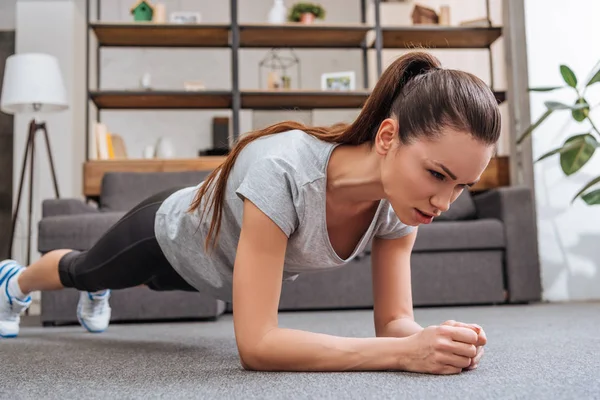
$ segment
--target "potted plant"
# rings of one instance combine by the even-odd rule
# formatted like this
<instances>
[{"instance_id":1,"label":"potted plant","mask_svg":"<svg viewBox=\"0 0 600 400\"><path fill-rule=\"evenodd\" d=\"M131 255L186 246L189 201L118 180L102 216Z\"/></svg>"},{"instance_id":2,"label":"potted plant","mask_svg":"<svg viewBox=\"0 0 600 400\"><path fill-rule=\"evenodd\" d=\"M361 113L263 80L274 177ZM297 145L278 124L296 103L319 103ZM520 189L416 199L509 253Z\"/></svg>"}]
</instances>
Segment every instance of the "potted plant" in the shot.
<instances>
[{"instance_id":1,"label":"potted plant","mask_svg":"<svg viewBox=\"0 0 600 400\"><path fill-rule=\"evenodd\" d=\"M289 17L289 21L296 22L301 22L307 24L313 23L315 19L324 19L325 15L325 10L321 5L313 3L304 2L300 2L293 5L290 11Z\"/></svg>"},{"instance_id":2,"label":"potted plant","mask_svg":"<svg viewBox=\"0 0 600 400\"><path fill-rule=\"evenodd\" d=\"M591 85L600 82L600 61L584 82L578 84L578 80L574 72L566 65L560 65L560 72L566 85L554 87L530 88L529 91L552 91L566 88L575 91L576 99L573 105L566 104L555 101L548 101L544 103L547 109L542 116L523 132L517 141L518 146L554 112L568 110L574 120L580 123L587 122L587 126L582 133L575 134L567 138L561 146L544 154L534 162L537 162L558 154L561 168L565 175L569 176L580 170L594 155L596 148L600 147L600 131L590 116L590 111L600 104L591 107L586 99L587 90ZM589 181L573 198L572 203L579 197L589 205L600 205L600 189L589 190L600 182L600 176Z\"/></svg>"}]
</instances>

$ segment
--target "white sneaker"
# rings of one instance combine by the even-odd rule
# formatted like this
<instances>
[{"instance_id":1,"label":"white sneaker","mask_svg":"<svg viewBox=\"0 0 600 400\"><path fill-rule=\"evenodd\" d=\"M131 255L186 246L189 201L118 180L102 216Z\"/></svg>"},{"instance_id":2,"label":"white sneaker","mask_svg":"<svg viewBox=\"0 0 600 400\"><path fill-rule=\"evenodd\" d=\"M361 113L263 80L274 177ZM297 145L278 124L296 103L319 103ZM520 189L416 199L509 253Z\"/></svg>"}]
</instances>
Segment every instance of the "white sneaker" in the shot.
<instances>
[{"instance_id":1,"label":"white sneaker","mask_svg":"<svg viewBox=\"0 0 600 400\"><path fill-rule=\"evenodd\" d=\"M23 300L10 296L8 292L8 283L12 277L16 275L21 270L25 268L13 260L5 260L0 262L0 338L12 338L17 336L19 332L20 317L21 313L27 309L31 303L31 297L29 296Z\"/></svg>"},{"instance_id":2,"label":"white sneaker","mask_svg":"<svg viewBox=\"0 0 600 400\"><path fill-rule=\"evenodd\" d=\"M87 292L81 292L79 302L78 301L77 314L78 320L85 329L92 333L100 333L106 330L110 322L111 313L111 309L109 305L110 290L106 290L101 294L95 294Z\"/></svg>"}]
</instances>

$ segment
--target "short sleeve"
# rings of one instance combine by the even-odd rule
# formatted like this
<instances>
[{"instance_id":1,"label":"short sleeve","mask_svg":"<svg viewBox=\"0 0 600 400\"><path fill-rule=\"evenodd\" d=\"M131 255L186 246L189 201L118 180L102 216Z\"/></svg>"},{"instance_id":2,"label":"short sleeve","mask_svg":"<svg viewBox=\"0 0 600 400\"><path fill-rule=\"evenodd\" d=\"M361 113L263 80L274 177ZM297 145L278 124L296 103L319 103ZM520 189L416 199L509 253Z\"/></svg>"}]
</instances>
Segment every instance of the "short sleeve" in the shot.
<instances>
[{"instance_id":1,"label":"short sleeve","mask_svg":"<svg viewBox=\"0 0 600 400\"><path fill-rule=\"evenodd\" d=\"M379 217L375 236L384 239L393 239L405 236L415 231L416 227L404 224L398 218L389 202L384 200L385 203Z\"/></svg>"},{"instance_id":2,"label":"short sleeve","mask_svg":"<svg viewBox=\"0 0 600 400\"><path fill-rule=\"evenodd\" d=\"M274 222L278 225L288 238L297 229L299 222L298 210L301 209L299 191L295 181L295 170L284 160L270 157L257 160L251 164L234 193L242 200L247 199L255 205Z\"/></svg>"}]
</instances>

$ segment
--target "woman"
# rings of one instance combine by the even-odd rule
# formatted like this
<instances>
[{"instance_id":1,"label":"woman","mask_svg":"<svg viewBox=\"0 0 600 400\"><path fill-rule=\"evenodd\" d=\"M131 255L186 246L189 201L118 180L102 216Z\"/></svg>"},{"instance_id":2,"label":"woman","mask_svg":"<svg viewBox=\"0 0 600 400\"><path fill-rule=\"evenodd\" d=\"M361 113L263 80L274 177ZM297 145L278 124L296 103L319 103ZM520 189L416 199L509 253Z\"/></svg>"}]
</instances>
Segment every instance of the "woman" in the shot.
<instances>
[{"instance_id":1,"label":"woman","mask_svg":"<svg viewBox=\"0 0 600 400\"><path fill-rule=\"evenodd\" d=\"M53 250L26 269L10 259L0 265L0 332L4 337L18 335L19 313L29 306L28 293L37 290L57 290L68 286L82 291L77 312L82 325L92 332L105 330L110 318L109 291L145 284L153 290L204 291L233 304L233 318L237 346L243 368L255 370L336 371L355 370L400 370L449 375L477 367L487 340L480 326L452 321L422 329L413 319L409 259L419 224L428 224L448 208L464 189L476 183L494 153L500 130L500 115L494 95L482 81L468 73L440 68L438 60L425 52L412 52L397 59L383 74L353 125L316 128L287 121L243 136L222 165L198 186L164 192L149 198L130 211L88 251ZM277 314L282 280L292 280L304 272L341 267L363 250L372 239L375 338L345 338L278 327Z\"/></svg>"}]
</instances>

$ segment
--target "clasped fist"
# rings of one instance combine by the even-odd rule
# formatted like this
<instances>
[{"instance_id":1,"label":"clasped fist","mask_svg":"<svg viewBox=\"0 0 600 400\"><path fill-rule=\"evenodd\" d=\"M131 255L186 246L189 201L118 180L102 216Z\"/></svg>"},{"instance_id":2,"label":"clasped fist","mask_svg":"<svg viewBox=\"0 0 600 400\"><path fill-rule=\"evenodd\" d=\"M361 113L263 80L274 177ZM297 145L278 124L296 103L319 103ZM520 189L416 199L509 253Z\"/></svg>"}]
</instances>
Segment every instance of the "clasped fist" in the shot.
<instances>
[{"instance_id":1,"label":"clasped fist","mask_svg":"<svg viewBox=\"0 0 600 400\"><path fill-rule=\"evenodd\" d=\"M476 368L483 354L483 348L487 341L484 330L478 325L461 323L450 319L440 325L429 326L422 331L410 337L413 342L413 350L408 365L409 371L436 374L457 374L462 371Z\"/></svg>"}]
</instances>

